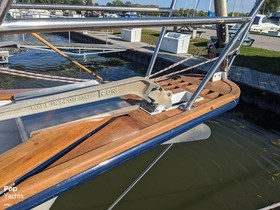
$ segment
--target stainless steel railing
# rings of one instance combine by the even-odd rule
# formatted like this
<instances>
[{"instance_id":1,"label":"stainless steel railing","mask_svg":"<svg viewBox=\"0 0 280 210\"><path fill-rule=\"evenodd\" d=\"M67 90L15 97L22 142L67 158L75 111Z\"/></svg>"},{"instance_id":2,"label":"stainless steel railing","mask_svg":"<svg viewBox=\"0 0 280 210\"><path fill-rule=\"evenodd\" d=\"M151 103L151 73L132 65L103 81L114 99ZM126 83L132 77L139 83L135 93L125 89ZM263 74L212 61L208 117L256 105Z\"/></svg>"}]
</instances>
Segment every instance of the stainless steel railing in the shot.
<instances>
[{"instance_id":1,"label":"stainless steel railing","mask_svg":"<svg viewBox=\"0 0 280 210\"><path fill-rule=\"evenodd\" d=\"M59 18L39 19L20 19L8 20L1 24L0 33L20 33L43 32L54 32L71 31L89 29L101 29L122 28L145 27L158 27L171 26L194 25L212 24L221 23L227 24L232 23L244 23L250 21L250 17L214 17L216 18L208 17L199 17L195 18L130 18L115 18L117 19L109 18L71 18L63 19Z\"/></svg>"}]
</instances>

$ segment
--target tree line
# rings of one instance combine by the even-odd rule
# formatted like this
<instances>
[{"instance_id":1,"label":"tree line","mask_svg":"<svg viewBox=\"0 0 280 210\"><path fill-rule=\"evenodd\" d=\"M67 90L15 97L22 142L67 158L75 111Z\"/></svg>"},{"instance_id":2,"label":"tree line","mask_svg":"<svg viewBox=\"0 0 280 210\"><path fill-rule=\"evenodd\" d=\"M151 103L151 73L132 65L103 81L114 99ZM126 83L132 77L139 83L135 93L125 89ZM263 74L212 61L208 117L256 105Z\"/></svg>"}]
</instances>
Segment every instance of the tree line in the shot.
<instances>
[{"instance_id":1,"label":"tree line","mask_svg":"<svg viewBox=\"0 0 280 210\"><path fill-rule=\"evenodd\" d=\"M87 1L81 0L18 0L15 2L20 3L34 3L51 4L69 4L86 5L92 5L92 1L90 0L85 0Z\"/></svg>"},{"instance_id":2,"label":"tree line","mask_svg":"<svg viewBox=\"0 0 280 210\"><path fill-rule=\"evenodd\" d=\"M146 5L138 4L139 3L134 4L129 1L123 2L120 0L114 0L114 1L107 3L106 6L120 6L135 7L145 7L152 8L156 8L159 6L151 4Z\"/></svg>"},{"instance_id":3,"label":"tree line","mask_svg":"<svg viewBox=\"0 0 280 210\"><path fill-rule=\"evenodd\" d=\"M277 12L280 8L280 0L266 0L261 9L260 12L267 15L273 12ZM203 11L196 11L193 9L186 9L180 8L182 9L176 10L174 12L174 16L186 16L193 15L193 14L197 16L207 16L207 12ZM142 7L149 7L153 8L154 7L159 7L153 4L149 5L133 4L129 1L123 2L120 0L113 0L112 2L108 3L107 2L107 6L123 6ZM242 16L247 15L244 13L234 12L234 14L230 13L229 16ZM258 0L256 0L257 3Z\"/></svg>"},{"instance_id":4,"label":"tree line","mask_svg":"<svg viewBox=\"0 0 280 210\"><path fill-rule=\"evenodd\" d=\"M207 16L208 14L209 13L201 10L200 11L196 11L193 9L185 9L181 8L177 10L174 10L173 12L173 16L182 17L182 16L186 17L191 16ZM145 7L154 8L158 8L158 6L151 4L151 5L133 4L129 1L124 2L120 0L113 0L113 1L106 4L106 6L119 6L138 7ZM247 15L245 13L241 13L235 12L234 14L230 13L229 16L243 16ZM157 15L160 13L142 13L145 14L153 15ZM165 14L161 14L159 15L163 15Z\"/></svg>"},{"instance_id":5,"label":"tree line","mask_svg":"<svg viewBox=\"0 0 280 210\"><path fill-rule=\"evenodd\" d=\"M92 5L92 0L41 0L17 0L17 3L39 3L60 4L73 4L88 5ZM280 0L266 0L264 4L261 8L260 12L267 15L280 9ZM174 12L174 16L207 16L207 12L203 11L196 11L192 9L186 9L180 8L182 9L176 10ZM146 5L138 4L134 4L129 1L124 2L120 0L113 0L113 1L106 4L108 6L118 6L139 7L143 7L156 8L159 6L151 4ZM243 16L244 14L236 12L235 11L234 16ZM257 3L258 0L256 0ZM99 4L94 4L97 5Z\"/></svg>"},{"instance_id":6,"label":"tree line","mask_svg":"<svg viewBox=\"0 0 280 210\"><path fill-rule=\"evenodd\" d=\"M262 7L261 7L260 11L262 14L266 14L267 15L271 13L276 12L280 9L280 0L266 0Z\"/></svg>"}]
</instances>

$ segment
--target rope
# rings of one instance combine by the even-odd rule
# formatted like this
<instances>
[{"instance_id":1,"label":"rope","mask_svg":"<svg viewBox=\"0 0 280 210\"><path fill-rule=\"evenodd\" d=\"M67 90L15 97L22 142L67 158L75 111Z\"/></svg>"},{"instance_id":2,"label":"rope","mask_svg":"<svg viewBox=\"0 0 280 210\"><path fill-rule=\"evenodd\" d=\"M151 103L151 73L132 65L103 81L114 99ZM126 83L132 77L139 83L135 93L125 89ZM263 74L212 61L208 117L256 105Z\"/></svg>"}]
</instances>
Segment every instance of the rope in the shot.
<instances>
[{"instance_id":1,"label":"rope","mask_svg":"<svg viewBox=\"0 0 280 210\"><path fill-rule=\"evenodd\" d=\"M153 77L168 70L177 66L187 61L192 58L193 58L193 55L190 56L182 60L167 67L166 68L159 71L149 76L149 78Z\"/></svg>"},{"instance_id":2,"label":"rope","mask_svg":"<svg viewBox=\"0 0 280 210\"><path fill-rule=\"evenodd\" d=\"M144 171L140 174L126 190L116 199L112 205L111 204L107 210L112 210L122 199L135 185L139 182L152 167L160 160L163 156L173 145L174 144L171 144L167 146L159 155Z\"/></svg>"},{"instance_id":3,"label":"rope","mask_svg":"<svg viewBox=\"0 0 280 210\"><path fill-rule=\"evenodd\" d=\"M184 72L190 70L204 65L212 62L218 59L218 57L214 57L216 58L206 60L206 61L200 63L195 65L193 65L189 67L185 68L181 70L176 71L166 75L159 77L155 78L155 81L159 81L167 78L168 77ZM236 54L236 49L234 49L229 53L227 54L230 55L234 55L235 52ZM204 49L197 53L197 54L207 49L206 47L205 49ZM190 56L189 60L192 57L194 57L194 54L193 56ZM154 75L151 76L153 76L157 74L156 72ZM160 71L163 72L163 70Z\"/></svg>"},{"instance_id":4,"label":"rope","mask_svg":"<svg viewBox=\"0 0 280 210\"><path fill-rule=\"evenodd\" d=\"M156 81L158 81L166 78L167 77L177 74L193 69L206 64L214 61L218 59L218 57L208 60L204 61L204 62L194 65L178 71L165 75L161 77L156 78Z\"/></svg>"},{"instance_id":5,"label":"rope","mask_svg":"<svg viewBox=\"0 0 280 210\"><path fill-rule=\"evenodd\" d=\"M83 82L90 81L89 79L81 79L65 77L48 75L41 74L29 72L12 69L6 68L0 68L0 73L12 75L17 76L30 78L44 80L60 82L71 83Z\"/></svg>"},{"instance_id":6,"label":"rope","mask_svg":"<svg viewBox=\"0 0 280 210\"><path fill-rule=\"evenodd\" d=\"M159 71L149 76L149 78L153 77L168 70L170 70L170 69L175 67L191 59L196 56L197 56L204 51L208 49L206 48L203 49L197 52L182 60L167 67L166 68Z\"/></svg>"}]
</instances>

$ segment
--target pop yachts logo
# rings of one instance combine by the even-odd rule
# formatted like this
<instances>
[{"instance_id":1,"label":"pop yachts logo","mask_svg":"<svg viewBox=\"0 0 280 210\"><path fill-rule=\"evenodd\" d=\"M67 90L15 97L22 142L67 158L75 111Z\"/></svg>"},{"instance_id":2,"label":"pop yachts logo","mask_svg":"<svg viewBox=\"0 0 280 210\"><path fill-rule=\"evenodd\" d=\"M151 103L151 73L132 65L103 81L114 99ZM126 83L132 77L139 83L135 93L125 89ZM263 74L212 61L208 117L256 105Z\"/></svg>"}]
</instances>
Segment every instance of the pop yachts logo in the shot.
<instances>
[{"instance_id":1,"label":"pop yachts logo","mask_svg":"<svg viewBox=\"0 0 280 210\"><path fill-rule=\"evenodd\" d=\"M22 199L24 198L23 194L19 193L16 192L18 191L17 187L8 186L4 186L4 192L5 192L4 194L6 199Z\"/></svg>"}]
</instances>

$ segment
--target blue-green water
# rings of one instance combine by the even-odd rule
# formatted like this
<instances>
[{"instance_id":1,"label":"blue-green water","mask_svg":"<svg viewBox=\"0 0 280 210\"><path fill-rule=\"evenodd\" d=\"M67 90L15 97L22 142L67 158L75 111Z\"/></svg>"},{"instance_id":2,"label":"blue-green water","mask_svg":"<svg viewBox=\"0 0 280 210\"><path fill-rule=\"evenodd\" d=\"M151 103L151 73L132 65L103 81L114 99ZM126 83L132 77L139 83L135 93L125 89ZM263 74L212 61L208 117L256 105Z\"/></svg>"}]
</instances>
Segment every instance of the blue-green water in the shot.
<instances>
[{"instance_id":1,"label":"blue-green water","mask_svg":"<svg viewBox=\"0 0 280 210\"><path fill-rule=\"evenodd\" d=\"M20 51L16 50L11 52L12 56L9 58L10 64L6 65L14 69L23 69L32 72L38 72L36 73L73 77L77 78L96 79L86 72L83 71L67 60L56 53L36 50L29 49L29 50ZM134 76L144 75L146 67L136 63L127 62L125 61L107 58L96 55L97 56L87 56L85 61L82 56L70 56L75 60L79 62L102 77L106 80L111 81L122 79ZM0 79L0 87L11 88L27 88L29 87L40 88L52 86L62 85L63 83L39 80L10 76L6 75ZM50 42L68 42L68 39L55 35L47 34L42 36ZM25 35L25 41L35 41L37 40L30 35ZM11 40L11 36L0 36L0 41L6 41ZM22 35L13 35L13 39L22 41Z\"/></svg>"},{"instance_id":2,"label":"blue-green water","mask_svg":"<svg viewBox=\"0 0 280 210\"><path fill-rule=\"evenodd\" d=\"M123 199L115 208L127 210L134 209L216 209L257 209L280 202L280 135L279 131L268 130L257 126L237 117L229 112L205 123L210 126L212 133L208 140L178 144L174 145L166 154ZM64 209L107 209L114 201L153 160L166 146L160 146L125 163L61 195L51 208L55 210ZM82 78L90 78L91 76L79 70L67 61L53 53L30 50L21 52L10 58L10 68L25 69L30 71ZM137 75L144 75L145 67L134 63L126 62L111 66L108 58L97 56L87 58L87 62L83 62L82 58L76 58L81 62L108 80L116 80ZM46 87L60 84L55 82L48 82L1 75L0 85L6 88L19 87L23 88L36 87ZM55 36L46 36L51 40L56 39L63 40L63 38Z\"/></svg>"}]
</instances>

